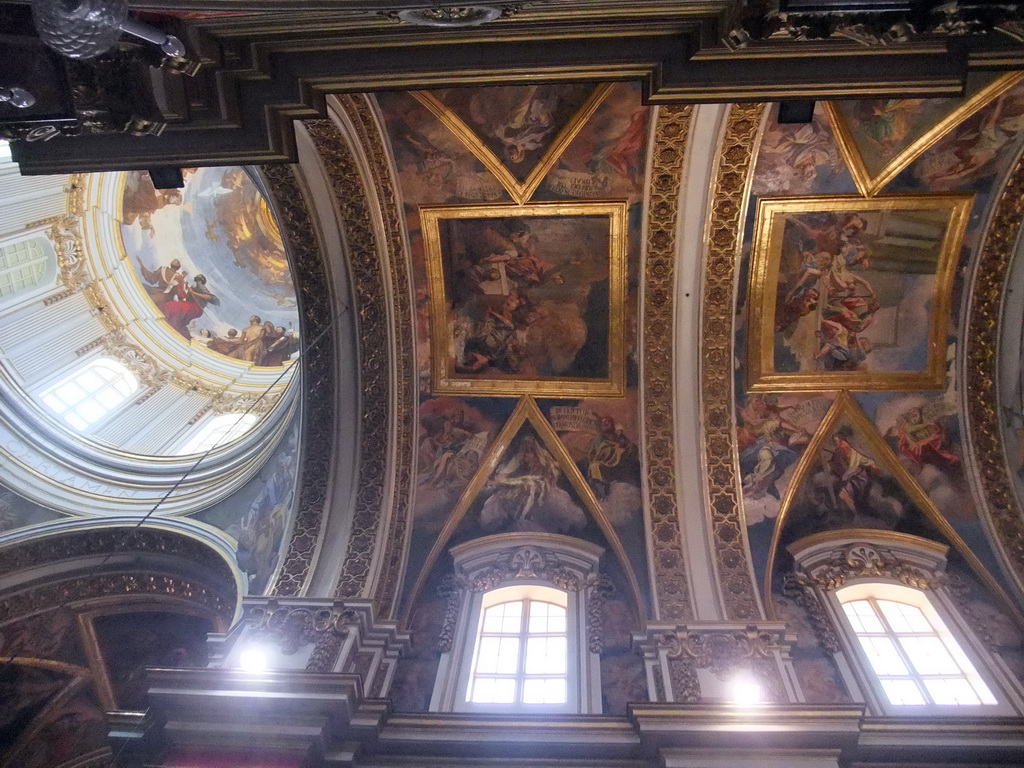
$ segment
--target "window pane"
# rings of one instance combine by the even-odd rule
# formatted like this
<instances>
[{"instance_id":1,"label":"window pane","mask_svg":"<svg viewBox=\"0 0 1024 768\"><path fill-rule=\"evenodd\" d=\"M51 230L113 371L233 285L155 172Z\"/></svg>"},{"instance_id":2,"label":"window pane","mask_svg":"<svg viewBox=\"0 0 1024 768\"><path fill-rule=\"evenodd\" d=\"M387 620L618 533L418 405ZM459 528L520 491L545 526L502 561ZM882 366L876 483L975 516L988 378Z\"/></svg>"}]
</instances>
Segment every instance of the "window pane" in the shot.
<instances>
[{"instance_id":1,"label":"window pane","mask_svg":"<svg viewBox=\"0 0 1024 768\"><path fill-rule=\"evenodd\" d=\"M529 627L528 631L532 634L543 633L564 633L566 624L566 613L564 608L550 603L532 602L530 606Z\"/></svg>"},{"instance_id":2,"label":"window pane","mask_svg":"<svg viewBox=\"0 0 1024 768\"><path fill-rule=\"evenodd\" d=\"M108 358L100 358L91 361L47 392L40 393L41 400L58 415L63 416L67 422L76 429L83 430L110 413L139 389L139 381L121 362Z\"/></svg>"},{"instance_id":3,"label":"window pane","mask_svg":"<svg viewBox=\"0 0 1024 768\"><path fill-rule=\"evenodd\" d=\"M958 674L962 671L939 638L933 636L929 637L904 637L899 639L900 644L917 672L922 675L941 674Z\"/></svg>"},{"instance_id":4,"label":"window pane","mask_svg":"<svg viewBox=\"0 0 1024 768\"><path fill-rule=\"evenodd\" d=\"M908 675L908 670L900 657L892 640L887 637L859 637L861 644L875 673L879 675Z\"/></svg>"},{"instance_id":5,"label":"window pane","mask_svg":"<svg viewBox=\"0 0 1024 768\"><path fill-rule=\"evenodd\" d=\"M879 600L878 604L891 627L896 633L919 632L931 632L935 630L921 610L915 606L891 601Z\"/></svg>"},{"instance_id":6,"label":"window pane","mask_svg":"<svg viewBox=\"0 0 1024 768\"><path fill-rule=\"evenodd\" d=\"M856 633L873 632L883 632L884 628L870 603L865 600L859 600L842 604L851 626Z\"/></svg>"},{"instance_id":7,"label":"window pane","mask_svg":"<svg viewBox=\"0 0 1024 768\"><path fill-rule=\"evenodd\" d=\"M484 617L483 629L484 633L513 633L518 634L521 628L521 621L523 604L521 600L499 604L486 609Z\"/></svg>"},{"instance_id":8,"label":"window pane","mask_svg":"<svg viewBox=\"0 0 1024 768\"><path fill-rule=\"evenodd\" d=\"M472 694L470 700L476 703L512 703L515 699L515 683L514 679L477 677L474 681Z\"/></svg>"},{"instance_id":9,"label":"window pane","mask_svg":"<svg viewBox=\"0 0 1024 768\"><path fill-rule=\"evenodd\" d=\"M480 647L477 662L477 672L482 673L515 674L518 666L519 639L514 637L482 637L480 643Z\"/></svg>"},{"instance_id":10,"label":"window pane","mask_svg":"<svg viewBox=\"0 0 1024 768\"><path fill-rule=\"evenodd\" d=\"M529 704L562 704L566 702L566 683L565 678L550 678L528 679L524 682L523 702Z\"/></svg>"},{"instance_id":11,"label":"window pane","mask_svg":"<svg viewBox=\"0 0 1024 768\"><path fill-rule=\"evenodd\" d=\"M75 413L89 424L93 423L101 418L109 410L91 399L84 400L75 407Z\"/></svg>"},{"instance_id":12,"label":"window pane","mask_svg":"<svg viewBox=\"0 0 1024 768\"><path fill-rule=\"evenodd\" d=\"M69 407L76 404L86 397L87 394L76 382L72 381L57 388L53 394Z\"/></svg>"},{"instance_id":13,"label":"window pane","mask_svg":"<svg viewBox=\"0 0 1024 768\"><path fill-rule=\"evenodd\" d=\"M63 417L68 424L79 431L84 431L88 426L88 422L87 422L73 412L65 413Z\"/></svg>"},{"instance_id":14,"label":"window pane","mask_svg":"<svg viewBox=\"0 0 1024 768\"><path fill-rule=\"evenodd\" d=\"M968 681L963 678L941 679L925 679L924 684L936 704L945 705L980 705L981 703L976 693Z\"/></svg>"},{"instance_id":15,"label":"window pane","mask_svg":"<svg viewBox=\"0 0 1024 768\"><path fill-rule=\"evenodd\" d=\"M566 639L562 637L532 637L527 639L527 646L525 670L526 674L564 674L566 667Z\"/></svg>"},{"instance_id":16,"label":"window pane","mask_svg":"<svg viewBox=\"0 0 1024 768\"><path fill-rule=\"evenodd\" d=\"M98 375L97 371L94 369L84 371L76 378L76 382L87 391L94 392L100 389L105 382L106 377L102 378Z\"/></svg>"},{"instance_id":17,"label":"window pane","mask_svg":"<svg viewBox=\"0 0 1024 768\"><path fill-rule=\"evenodd\" d=\"M882 679L881 683L884 691L891 704L896 705L924 705L926 702L921 692L914 681L910 680L904 680Z\"/></svg>"},{"instance_id":18,"label":"window pane","mask_svg":"<svg viewBox=\"0 0 1024 768\"><path fill-rule=\"evenodd\" d=\"M95 401L107 411L111 410L124 400L124 396L113 388L106 388L96 393L94 396Z\"/></svg>"}]
</instances>

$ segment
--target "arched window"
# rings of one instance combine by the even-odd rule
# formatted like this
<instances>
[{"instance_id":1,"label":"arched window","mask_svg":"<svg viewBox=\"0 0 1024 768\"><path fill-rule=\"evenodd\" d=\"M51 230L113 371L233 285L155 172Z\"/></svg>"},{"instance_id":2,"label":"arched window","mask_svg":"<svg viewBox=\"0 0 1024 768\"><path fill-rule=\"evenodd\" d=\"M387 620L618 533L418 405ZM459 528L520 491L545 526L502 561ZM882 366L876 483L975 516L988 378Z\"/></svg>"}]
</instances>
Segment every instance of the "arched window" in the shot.
<instances>
[{"instance_id":1,"label":"arched window","mask_svg":"<svg viewBox=\"0 0 1024 768\"><path fill-rule=\"evenodd\" d=\"M589 542L553 534L508 533L476 539L451 548L455 568L444 588L448 598L444 630L439 642L441 658L430 708L435 711L551 713L601 713L600 664L602 605L598 564L603 549Z\"/></svg>"},{"instance_id":2,"label":"arched window","mask_svg":"<svg viewBox=\"0 0 1024 768\"><path fill-rule=\"evenodd\" d=\"M51 256L36 238L23 240L0 247L0 299L4 299L27 292L40 285L47 273L48 261Z\"/></svg>"},{"instance_id":3,"label":"arched window","mask_svg":"<svg viewBox=\"0 0 1024 768\"><path fill-rule=\"evenodd\" d=\"M484 594L466 701L475 704L565 704L567 700L568 649L567 594L554 588L532 585L500 588Z\"/></svg>"},{"instance_id":4,"label":"arched window","mask_svg":"<svg viewBox=\"0 0 1024 768\"><path fill-rule=\"evenodd\" d=\"M100 357L92 360L41 395L42 401L56 414L77 430L84 431L98 422L131 397L140 387L138 379L128 368L114 358Z\"/></svg>"},{"instance_id":5,"label":"arched window","mask_svg":"<svg viewBox=\"0 0 1024 768\"><path fill-rule=\"evenodd\" d=\"M892 584L867 583L842 588L835 593L848 622L889 703L895 706L964 705L996 705L997 701L962 648L929 601L927 595L917 590Z\"/></svg>"},{"instance_id":6,"label":"arched window","mask_svg":"<svg viewBox=\"0 0 1024 768\"><path fill-rule=\"evenodd\" d=\"M221 414L205 422L195 434L175 452L180 455L204 453L209 450L220 445L225 445L239 438L251 429L258 420L258 416L251 414Z\"/></svg>"},{"instance_id":7,"label":"arched window","mask_svg":"<svg viewBox=\"0 0 1024 768\"><path fill-rule=\"evenodd\" d=\"M954 716L1013 715L1024 710L1020 687L995 655L975 634L968 618L962 614L945 576L948 547L927 539L891 531L850 529L808 536L787 547L796 562L796 584L803 590L802 603L818 617L819 637L832 654L850 692L868 703L870 714L901 716L934 715Z\"/></svg>"}]
</instances>

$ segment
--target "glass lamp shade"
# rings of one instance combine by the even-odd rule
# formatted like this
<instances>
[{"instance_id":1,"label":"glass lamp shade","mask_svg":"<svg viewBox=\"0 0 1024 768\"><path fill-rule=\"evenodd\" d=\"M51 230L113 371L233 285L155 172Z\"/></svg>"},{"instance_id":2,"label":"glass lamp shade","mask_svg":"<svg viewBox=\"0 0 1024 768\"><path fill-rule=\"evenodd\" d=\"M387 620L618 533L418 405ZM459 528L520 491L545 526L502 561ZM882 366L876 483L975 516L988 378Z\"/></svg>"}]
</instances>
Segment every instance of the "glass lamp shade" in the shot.
<instances>
[{"instance_id":1,"label":"glass lamp shade","mask_svg":"<svg viewBox=\"0 0 1024 768\"><path fill-rule=\"evenodd\" d=\"M128 8L126 0L32 0L32 12L37 30L45 43L60 54L73 59L89 59L100 55L109 50L122 34L121 26L127 18Z\"/></svg>"}]
</instances>

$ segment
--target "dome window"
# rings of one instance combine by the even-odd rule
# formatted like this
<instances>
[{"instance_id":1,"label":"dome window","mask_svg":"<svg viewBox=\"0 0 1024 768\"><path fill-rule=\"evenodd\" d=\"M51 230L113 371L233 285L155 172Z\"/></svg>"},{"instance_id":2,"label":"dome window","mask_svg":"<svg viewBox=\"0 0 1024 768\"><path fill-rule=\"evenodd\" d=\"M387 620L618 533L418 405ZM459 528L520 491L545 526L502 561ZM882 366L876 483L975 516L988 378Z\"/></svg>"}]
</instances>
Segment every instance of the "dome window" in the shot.
<instances>
[{"instance_id":1,"label":"dome window","mask_svg":"<svg viewBox=\"0 0 1024 768\"><path fill-rule=\"evenodd\" d=\"M106 357L99 357L90 361L57 384L42 393L41 399L55 414L61 417L71 426L80 431L85 431L115 410L140 389L139 380L119 361Z\"/></svg>"}]
</instances>

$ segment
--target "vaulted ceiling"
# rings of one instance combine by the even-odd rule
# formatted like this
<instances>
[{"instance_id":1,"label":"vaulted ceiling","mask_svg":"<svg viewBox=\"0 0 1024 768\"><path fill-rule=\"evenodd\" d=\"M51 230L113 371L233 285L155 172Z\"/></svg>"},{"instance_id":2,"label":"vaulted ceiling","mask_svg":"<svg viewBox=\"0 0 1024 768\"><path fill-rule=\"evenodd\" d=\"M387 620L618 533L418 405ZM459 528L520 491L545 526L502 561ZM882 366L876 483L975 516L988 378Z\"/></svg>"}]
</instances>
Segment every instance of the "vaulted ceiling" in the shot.
<instances>
[{"instance_id":1,"label":"vaulted ceiling","mask_svg":"<svg viewBox=\"0 0 1024 768\"><path fill-rule=\"evenodd\" d=\"M190 35L221 45L222 81L237 78L237 107L250 116L270 103L265 118L204 127L201 122L155 137L94 136L13 146L28 171L140 167L165 163L296 160L292 166L265 164L260 173L295 274L304 343L300 471L287 525L246 501L182 516L225 531L243 519L269 558L250 588L279 596L365 597L415 635L391 693L397 710L426 710L438 661L434 647L445 623L444 580L452 571L450 548L485 535L515 532L570 535L603 547L609 609L618 619L601 660L607 713L647 696L644 671L628 635L650 626L702 621L780 621L799 634L793 663L808 702L841 703L852 699L809 627L814 622L794 585L790 544L810 535L858 528L908 533L945 545L963 609L987 633L1014 674L1024 676L1021 449L1020 338L1024 306L1011 289L1019 282L1024 90L1020 74L971 70L999 47L971 53L954 76L924 45L880 53L842 101L819 101L804 121L784 124L772 96L842 93L852 75L837 64L835 82L806 87L786 77L787 47L771 48L771 76L743 58L729 59L729 95L750 98L755 82L767 94L759 101L721 105L706 83L718 60L710 43L684 65L672 59L695 29L715 26L703 7L645 3L646 14L611 24L615 3L527 4L510 19L507 32L528 39L534 21L565 32L542 45L580 45L574 64L545 72L541 52L516 48L537 67L527 82L494 84L517 60L500 57L509 42L483 26L441 76L436 57L451 53L437 31L385 34L386 18L338 17L353 46L388 40L394 48L316 47L267 9L267 32L228 58L225 40L251 36L255 18L212 3L203 10L241 15L182 20ZM25 516L4 537L12 548L49 534L47 523ZM377 89L391 55L423 90L407 91L400 77ZM799 55L826 57L846 50L844 40L825 40ZM594 15L608 24L593 39L582 30ZM703 104L661 104L700 91ZM971 68L963 95L952 85Z\"/></svg>"}]
</instances>

